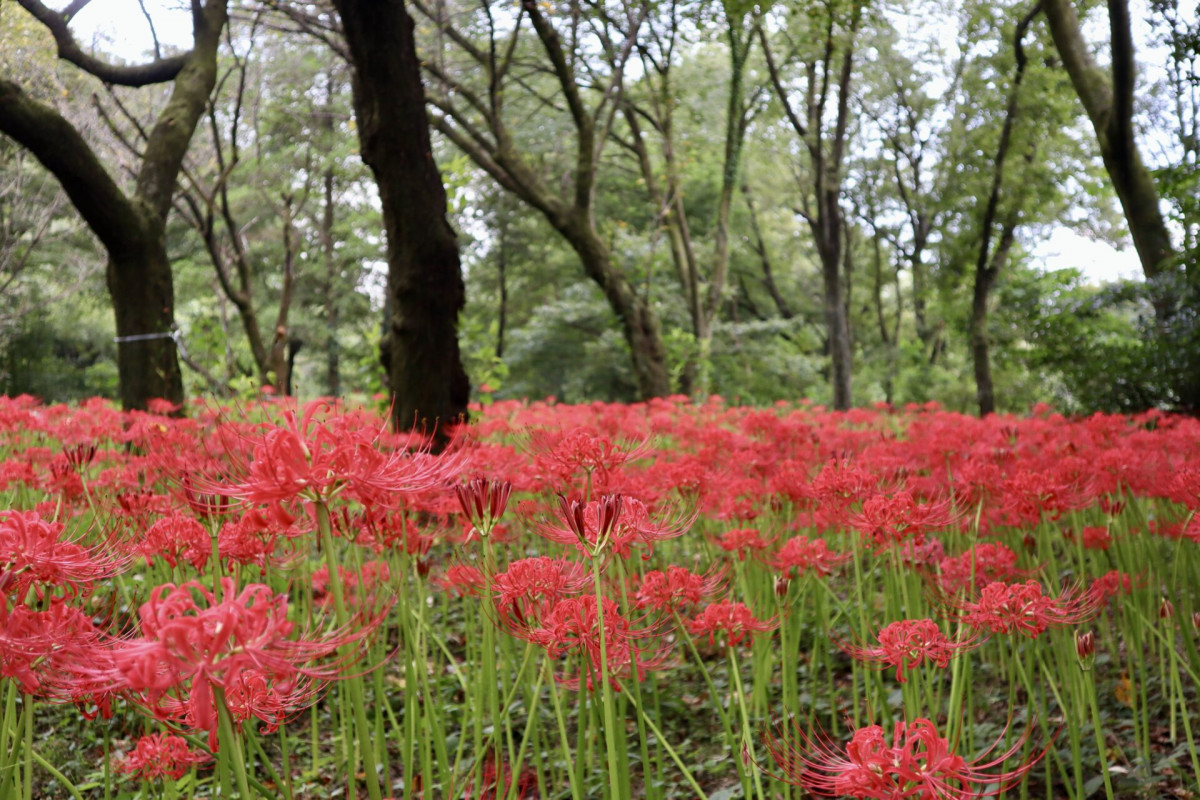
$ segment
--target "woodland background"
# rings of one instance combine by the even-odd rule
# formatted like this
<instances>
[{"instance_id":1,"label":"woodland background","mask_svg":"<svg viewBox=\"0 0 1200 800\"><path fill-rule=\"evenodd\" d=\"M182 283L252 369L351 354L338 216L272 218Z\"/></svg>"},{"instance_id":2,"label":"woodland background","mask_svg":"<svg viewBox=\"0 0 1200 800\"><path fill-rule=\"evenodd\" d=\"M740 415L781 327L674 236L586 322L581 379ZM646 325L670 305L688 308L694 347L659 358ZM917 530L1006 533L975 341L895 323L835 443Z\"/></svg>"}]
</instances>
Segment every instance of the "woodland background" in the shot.
<instances>
[{"instance_id":1,"label":"woodland background","mask_svg":"<svg viewBox=\"0 0 1200 800\"><path fill-rule=\"evenodd\" d=\"M955 410L1020 410L1044 400L1067 412L1198 407L1200 328L1195 320L1200 34L1194 11L1176 0L1130 3L829 0L768 4L703 0L572 0L512 3L460 0L409 0L434 146L461 257L466 303L458 321L462 357L476 400L516 397L625 401L671 392L759 404L804 397L838 406L936 402ZM379 352L391 299L379 189L361 158L353 95L354 63L331 5L233 1L216 44L216 78L181 165L164 227L185 393L251 396L267 385L305 397L381 393L387 383ZM0 135L0 391L58 401L119 394L113 308L105 287L106 249L56 179L19 141ZM57 53L54 26L34 17L41 2L0 1L0 76L74 126L121 189L134 193L148 140L173 88L170 82L135 87ZM1049 271L1033 254L1039 242L1061 225L1120 246L1135 245L1147 279L1095 284L1079 269ZM101 42L79 42L80 50L119 68L125 64ZM1139 68L1134 33L1162 63ZM152 25L156 10L130 1L131 20ZM157 44L151 67L181 55ZM67 27L87 3L76 2L58 15Z\"/></svg>"}]
</instances>

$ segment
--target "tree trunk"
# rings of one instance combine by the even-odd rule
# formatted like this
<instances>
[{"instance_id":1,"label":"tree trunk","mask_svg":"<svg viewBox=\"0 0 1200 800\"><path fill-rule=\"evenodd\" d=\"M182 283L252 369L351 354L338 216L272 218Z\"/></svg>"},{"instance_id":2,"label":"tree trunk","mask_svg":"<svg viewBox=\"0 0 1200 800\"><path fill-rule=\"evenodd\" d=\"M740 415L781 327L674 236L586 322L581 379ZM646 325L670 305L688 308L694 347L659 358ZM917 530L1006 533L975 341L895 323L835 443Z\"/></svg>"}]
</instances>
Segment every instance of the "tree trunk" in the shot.
<instances>
[{"instance_id":1,"label":"tree trunk","mask_svg":"<svg viewBox=\"0 0 1200 800\"><path fill-rule=\"evenodd\" d=\"M610 306L616 313L621 323L623 334L629 347L635 379L641 399L669 396L670 392L670 379L665 348L657 315L643 297L639 296L624 275L614 267L609 251L594 229L579 212L568 215L560 231L579 256L585 271L601 288Z\"/></svg>"},{"instance_id":2,"label":"tree trunk","mask_svg":"<svg viewBox=\"0 0 1200 800\"><path fill-rule=\"evenodd\" d=\"M335 0L354 69L354 100L363 161L372 169L379 188L388 243L388 293L392 302L388 328L388 377L393 401L392 420L400 430L415 427L433 436L437 446L447 442L451 426L466 416L470 383L462 365L457 335L458 314L464 306L465 294L455 235L446 218L446 193L432 154L420 69L413 34L414 25L401 0Z\"/></svg>"},{"instance_id":3,"label":"tree trunk","mask_svg":"<svg viewBox=\"0 0 1200 800\"><path fill-rule=\"evenodd\" d=\"M980 248L976 264L970 327L972 355L977 388L977 398L981 418L995 412L995 397L990 365L990 353L987 332L988 301L991 290L1014 242L1019 213L1016 209L1011 210L1002 223L1000 237L994 252L990 250L992 231L998 211L1006 161L1014 125L1018 115L1020 89L1027 62L1022 41L1033 20L1044 6L1040 0L1018 23L1014 33L1015 72L1007 100L1004 120L993 165L992 183L981 223ZM1032 160L1033 154L1031 150L1027 155L1027 160Z\"/></svg>"},{"instance_id":4,"label":"tree trunk","mask_svg":"<svg viewBox=\"0 0 1200 800\"><path fill-rule=\"evenodd\" d=\"M1112 64L1112 81L1095 62L1082 35L1079 20L1071 0L1044 0L1044 8L1054 42L1074 87L1094 128L1104 164L1120 201L1143 272L1149 282L1167 271L1175 254L1168 229L1160 208L1160 196L1152 174L1146 167L1134 138L1132 121L1134 70L1134 56L1127 0L1109 0ZM1174 298L1158 297L1154 306L1161 321L1173 313Z\"/></svg>"},{"instance_id":5,"label":"tree trunk","mask_svg":"<svg viewBox=\"0 0 1200 800\"><path fill-rule=\"evenodd\" d=\"M160 397L178 405L183 402L183 386L176 344L170 336L174 326L174 298L172 272L166 249L164 229L145 231L141 246L128 251L110 254L106 273L108 289L113 305L118 346L119 389L123 409L145 409L149 400Z\"/></svg>"},{"instance_id":6,"label":"tree trunk","mask_svg":"<svg viewBox=\"0 0 1200 800\"><path fill-rule=\"evenodd\" d=\"M127 409L146 409L149 400L160 397L180 405L184 397L176 344L169 336L174 326L173 278L165 244L165 227L183 160L216 81L216 56L222 30L227 22L227 0L210 0L202 6L193 2L194 49L185 54L141 65L121 66L108 65L82 52L68 27L78 2L62 12L51 11L38 0L20 0L21 5L44 25L55 39L59 56L108 83L135 87L172 82L171 95L146 137L132 198L121 190L78 130L52 107L30 97L16 84L0 77L0 130L28 149L57 180L108 253L107 282L113 306L118 340L118 368L122 406Z\"/></svg>"}]
</instances>

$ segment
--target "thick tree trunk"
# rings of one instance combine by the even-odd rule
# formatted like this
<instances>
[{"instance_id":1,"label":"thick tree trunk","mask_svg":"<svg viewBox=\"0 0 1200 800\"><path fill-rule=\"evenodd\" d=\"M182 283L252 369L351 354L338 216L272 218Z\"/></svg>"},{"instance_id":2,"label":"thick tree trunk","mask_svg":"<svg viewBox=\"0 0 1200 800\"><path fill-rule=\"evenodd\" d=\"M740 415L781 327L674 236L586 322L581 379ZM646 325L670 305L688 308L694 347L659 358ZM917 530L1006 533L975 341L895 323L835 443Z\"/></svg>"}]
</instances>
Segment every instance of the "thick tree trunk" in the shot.
<instances>
[{"instance_id":1,"label":"thick tree trunk","mask_svg":"<svg viewBox=\"0 0 1200 800\"><path fill-rule=\"evenodd\" d=\"M399 429L415 427L433 435L438 444L446 442L451 425L466 417L470 386L462 364L457 336L458 315L466 300L455 235L446 218L446 194L432 154L419 61L415 49L412 21L401 0L335 0L354 69L354 100L363 161L372 169L379 187L388 242L390 317L388 321L388 377L393 400L392 419Z\"/></svg>"},{"instance_id":2,"label":"thick tree trunk","mask_svg":"<svg viewBox=\"0 0 1200 800\"><path fill-rule=\"evenodd\" d=\"M150 399L161 398L179 405L183 400L183 384L175 341L170 337L174 324L174 298L172 272L165 245L164 231L160 228L145 232L139 247L110 255L107 268L107 283L114 311L118 344L118 372L122 406L127 409L145 409Z\"/></svg>"},{"instance_id":3,"label":"thick tree trunk","mask_svg":"<svg viewBox=\"0 0 1200 800\"><path fill-rule=\"evenodd\" d=\"M137 66L112 66L82 52L68 28L77 3L62 12L53 11L37 0L21 0L21 5L43 23L55 39L60 57L109 83L134 86L173 82L170 97L147 135L133 197L124 194L78 130L53 108L26 95L18 84L0 78L0 129L30 151L58 180L85 222L101 241L108 254L107 280L116 322L121 401L125 409L145 409L150 399L159 397L182 404L183 390L176 344L169 336L174 326L173 280L165 243L165 227L180 169L195 129L205 109L216 78L216 53L227 18L226 0L193 3L194 48L186 54Z\"/></svg>"}]
</instances>

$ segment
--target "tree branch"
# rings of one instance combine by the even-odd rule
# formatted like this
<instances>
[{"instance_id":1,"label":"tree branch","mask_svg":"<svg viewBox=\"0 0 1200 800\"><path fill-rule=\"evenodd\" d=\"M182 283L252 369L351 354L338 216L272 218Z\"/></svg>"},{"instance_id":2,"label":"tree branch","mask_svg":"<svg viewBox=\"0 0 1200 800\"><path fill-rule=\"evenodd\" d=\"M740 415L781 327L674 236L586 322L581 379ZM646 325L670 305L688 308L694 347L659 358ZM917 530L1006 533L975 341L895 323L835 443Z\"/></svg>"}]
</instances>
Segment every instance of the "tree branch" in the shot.
<instances>
[{"instance_id":1,"label":"tree branch","mask_svg":"<svg viewBox=\"0 0 1200 800\"><path fill-rule=\"evenodd\" d=\"M57 12L47 7L39 0L18 0L19 4L47 28L54 38L59 58L73 64L106 83L134 87L139 87L173 81L190 59L190 53L164 58L159 58L149 63L137 65L113 65L84 52L70 31L69 24L72 18L87 2L76 0L63 12Z\"/></svg>"}]
</instances>

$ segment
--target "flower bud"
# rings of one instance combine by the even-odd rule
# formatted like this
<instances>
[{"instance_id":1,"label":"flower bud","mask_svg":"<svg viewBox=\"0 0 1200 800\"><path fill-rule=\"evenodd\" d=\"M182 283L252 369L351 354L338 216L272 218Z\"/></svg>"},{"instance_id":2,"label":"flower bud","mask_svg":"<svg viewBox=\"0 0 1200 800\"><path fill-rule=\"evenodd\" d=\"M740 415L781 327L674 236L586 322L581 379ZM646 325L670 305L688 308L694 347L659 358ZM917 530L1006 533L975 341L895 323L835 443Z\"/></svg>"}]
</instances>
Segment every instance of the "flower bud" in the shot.
<instances>
[{"instance_id":1,"label":"flower bud","mask_svg":"<svg viewBox=\"0 0 1200 800\"><path fill-rule=\"evenodd\" d=\"M1095 639L1094 632L1090 630L1086 632L1077 632L1075 636L1075 641L1077 658L1081 669L1086 672L1091 669L1094 663L1095 657Z\"/></svg>"},{"instance_id":2,"label":"flower bud","mask_svg":"<svg viewBox=\"0 0 1200 800\"><path fill-rule=\"evenodd\" d=\"M777 597L782 598L787 596L790 586L791 579L786 576L777 576L774 581L774 590Z\"/></svg>"},{"instance_id":3,"label":"flower bud","mask_svg":"<svg viewBox=\"0 0 1200 800\"><path fill-rule=\"evenodd\" d=\"M1167 598L1163 598L1159 611L1159 618L1165 620L1169 620L1173 618L1175 614L1175 610L1174 606Z\"/></svg>"}]
</instances>

